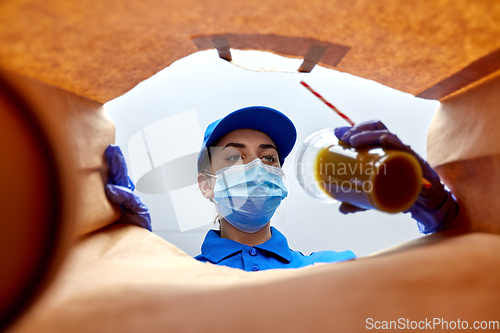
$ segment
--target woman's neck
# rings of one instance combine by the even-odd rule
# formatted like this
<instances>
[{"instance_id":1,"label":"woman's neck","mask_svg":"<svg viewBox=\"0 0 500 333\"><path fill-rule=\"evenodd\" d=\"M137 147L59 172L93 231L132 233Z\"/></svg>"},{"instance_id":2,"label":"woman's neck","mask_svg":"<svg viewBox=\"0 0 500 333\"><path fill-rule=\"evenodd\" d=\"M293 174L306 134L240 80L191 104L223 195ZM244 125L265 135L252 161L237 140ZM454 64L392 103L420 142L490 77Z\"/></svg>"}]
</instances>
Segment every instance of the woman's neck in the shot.
<instances>
[{"instance_id":1,"label":"woman's neck","mask_svg":"<svg viewBox=\"0 0 500 333\"><path fill-rule=\"evenodd\" d=\"M224 219L220 219L221 238L230 239L239 243L244 244L249 246L253 246L262 244L271 238L271 234L270 223L268 222L265 227L258 231L254 233L246 233L241 231L233 226Z\"/></svg>"}]
</instances>

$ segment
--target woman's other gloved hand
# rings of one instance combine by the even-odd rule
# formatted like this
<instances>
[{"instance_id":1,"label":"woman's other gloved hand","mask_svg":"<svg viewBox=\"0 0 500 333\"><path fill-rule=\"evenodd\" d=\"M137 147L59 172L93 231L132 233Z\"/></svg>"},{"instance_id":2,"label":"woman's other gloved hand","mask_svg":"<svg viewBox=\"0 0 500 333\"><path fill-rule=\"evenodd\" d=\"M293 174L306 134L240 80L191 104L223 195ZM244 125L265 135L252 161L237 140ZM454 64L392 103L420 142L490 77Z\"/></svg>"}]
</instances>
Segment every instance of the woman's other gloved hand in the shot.
<instances>
[{"instance_id":1,"label":"woman's other gloved hand","mask_svg":"<svg viewBox=\"0 0 500 333\"><path fill-rule=\"evenodd\" d=\"M119 147L114 145L109 145L105 151L105 155L109 170L108 183L105 187L106 194L109 200L120 205L122 212L119 222L133 224L142 227L151 231L151 220L148 207L142 201L139 196L133 193L135 187L128 175L126 162L122 153Z\"/></svg>"},{"instance_id":2,"label":"woman's other gloved hand","mask_svg":"<svg viewBox=\"0 0 500 333\"><path fill-rule=\"evenodd\" d=\"M351 127L340 127L335 129L335 134L337 138L355 148L359 148L374 145L382 146L383 148L403 151L414 156L421 166L423 176L430 184L430 186L423 186L420 195L414 204L406 213L410 212L412 217L417 221L420 232L425 233L430 233L442 230L452 225L459 211L459 206L451 193L445 189L438 175L430 166L430 165L417 154L408 146L403 144L398 137L390 132L382 122L375 120L357 124ZM344 214L360 211L364 209L345 203L343 203L339 209Z\"/></svg>"}]
</instances>

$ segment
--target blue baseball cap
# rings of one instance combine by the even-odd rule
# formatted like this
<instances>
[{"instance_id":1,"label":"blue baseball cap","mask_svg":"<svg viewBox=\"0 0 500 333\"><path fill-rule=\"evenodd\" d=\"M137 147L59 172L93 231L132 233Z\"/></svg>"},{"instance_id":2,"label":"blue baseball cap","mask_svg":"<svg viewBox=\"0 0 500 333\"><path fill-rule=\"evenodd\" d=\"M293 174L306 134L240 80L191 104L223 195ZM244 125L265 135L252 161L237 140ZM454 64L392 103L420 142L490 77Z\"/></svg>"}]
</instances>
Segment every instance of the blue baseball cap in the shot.
<instances>
[{"instance_id":1,"label":"blue baseball cap","mask_svg":"<svg viewBox=\"0 0 500 333\"><path fill-rule=\"evenodd\" d=\"M203 163L205 158L208 158L207 149L219 139L223 136L235 130L242 129L252 129L260 131L266 134L273 140L277 147L279 156L280 165L283 165L285 159L291 151L295 143L297 135L295 127L291 120L284 114L272 108L261 106L252 106L236 110L224 117L211 123L207 128L205 132L203 145L198 156L198 173Z\"/></svg>"}]
</instances>

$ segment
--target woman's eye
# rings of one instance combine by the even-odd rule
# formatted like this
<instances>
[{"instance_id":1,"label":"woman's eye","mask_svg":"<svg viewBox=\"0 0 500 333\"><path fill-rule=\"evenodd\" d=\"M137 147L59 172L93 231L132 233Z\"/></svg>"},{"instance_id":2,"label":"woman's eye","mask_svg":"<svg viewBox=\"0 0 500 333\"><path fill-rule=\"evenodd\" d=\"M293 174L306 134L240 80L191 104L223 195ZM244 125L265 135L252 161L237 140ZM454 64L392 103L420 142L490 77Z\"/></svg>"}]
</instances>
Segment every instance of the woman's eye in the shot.
<instances>
[{"instance_id":1,"label":"woman's eye","mask_svg":"<svg viewBox=\"0 0 500 333\"><path fill-rule=\"evenodd\" d=\"M273 163L277 160L276 159L274 156L271 155L267 155L263 157L260 159L264 162Z\"/></svg>"},{"instance_id":2,"label":"woman's eye","mask_svg":"<svg viewBox=\"0 0 500 333\"><path fill-rule=\"evenodd\" d=\"M235 155L231 155L225 160L229 161L234 162L238 161L241 157L241 155L239 154L233 154Z\"/></svg>"}]
</instances>

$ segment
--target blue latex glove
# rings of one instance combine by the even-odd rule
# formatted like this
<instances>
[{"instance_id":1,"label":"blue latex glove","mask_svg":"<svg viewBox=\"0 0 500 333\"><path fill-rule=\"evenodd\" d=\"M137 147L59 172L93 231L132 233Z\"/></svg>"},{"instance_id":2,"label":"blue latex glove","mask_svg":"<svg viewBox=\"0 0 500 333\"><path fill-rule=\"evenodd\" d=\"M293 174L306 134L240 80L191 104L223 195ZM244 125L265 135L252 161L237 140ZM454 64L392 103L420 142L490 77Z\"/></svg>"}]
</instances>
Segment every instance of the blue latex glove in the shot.
<instances>
[{"instance_id":1,"label":"blue latex glove","mask_svg":"<svg viewBox=\"0 0 500 333\"><path fill-rule=\"evenodd\" d=\"M128 175L126 162L119 147L114 145L109 145L105 151L105 155L109 170L108 183L105 187L106 194L109 200L120 205L122 211L122 215L119 222L133 224L147 229L151 232L151 220L148 207L142 201L139 196L133 193L135 187Z\"/></svg>"},{"instance_id":2,"label":"blue latex glove","mask_svg":"<svg viewBox=\"0 0 500 333\"><path fill-rule=\"evenodd\" d=\"M422 186L421 192L418 198L414 204L406 213L410 212L412 217L417 221L420 232L425 233L430 233L442 230L452 225L455 218L458 214L459 208L458 204L450 192L446 190L441 182L439 177L426 161L424 160L409 147L403 144L396 135L390 133L386 127L382 122L374 120L357 124L351 127L341 127L335 129L335 134L339 140L343 141L355 148L377 145L384 148L403 151L408 153L415 157L420 164L423 173L423 177L432 184L428 187ZM362 210L365 210L343 202L339 210L345 214Z\"/></svg>"}]
</instances>

